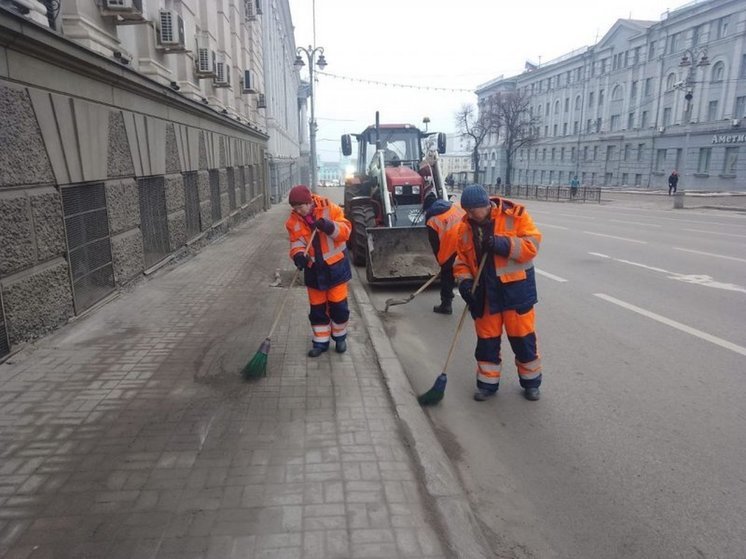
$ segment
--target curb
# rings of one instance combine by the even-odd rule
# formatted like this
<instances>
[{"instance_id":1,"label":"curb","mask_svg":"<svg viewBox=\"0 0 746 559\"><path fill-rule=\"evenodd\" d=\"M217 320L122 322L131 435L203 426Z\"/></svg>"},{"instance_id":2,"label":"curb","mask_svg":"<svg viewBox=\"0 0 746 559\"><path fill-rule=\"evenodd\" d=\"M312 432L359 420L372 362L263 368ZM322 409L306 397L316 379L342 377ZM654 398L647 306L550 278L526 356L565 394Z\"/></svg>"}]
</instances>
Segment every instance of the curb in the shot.
<instances>
[{"instance_id":1,"label":"curb","mask_svg":"<svg viewBox=\"0 0 746 559\"><path fill-rule=\"evenodd\" d=\"M416 395L383 327L377 311L371 302L359 279L349 284L361 312L360 317L367 330L399 419L404 426L404 435L422 472L426 490L432 498L437 516L447 544L455 557L466 559L486 559L494 556L489 547L464 490L445 451L437 438L429 421L416 399Z\"/></svg>"}]
</instances>

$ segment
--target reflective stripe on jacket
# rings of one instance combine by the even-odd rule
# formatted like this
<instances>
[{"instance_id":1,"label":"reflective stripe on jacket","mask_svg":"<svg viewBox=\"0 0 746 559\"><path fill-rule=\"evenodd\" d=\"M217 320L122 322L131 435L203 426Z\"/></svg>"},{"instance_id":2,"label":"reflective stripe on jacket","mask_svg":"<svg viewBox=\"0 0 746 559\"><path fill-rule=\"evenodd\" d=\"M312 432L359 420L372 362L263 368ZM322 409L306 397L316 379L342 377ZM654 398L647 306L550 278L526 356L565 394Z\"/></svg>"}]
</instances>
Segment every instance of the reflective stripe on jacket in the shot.
<instances>
[{"instance_id":1,"label":"reflective stripe on jacket","mask_svg":"<svg viewBox=\"0 0 746 559\"><path fill-rule=\"evenodd\" d=\"M446 262L456 253L458 241L458 228L465 214L464 210L461 207L454 204L447 211L433 216L427 222L427 226L434 230L438 234L439 244L438 252L436 256L438 263L442 266Z\"/></svg>"},{"instance_id":2,"label":"reflective stripe on jacket","mask_svg":"<svg viewBox=\"0 0 746 559\"><path fill-rule=\"evenodd\" d=\"M489 306L491 313L500 312L507 309L521 309L529 307L537 302L537 298L533 266L533 260L538 253L542 236L524 206L512 202L498 197L493 197L490 218L493 224L493 235L509 236L511 245L510 254L506 257L493 254L484 271L485 276L481 279L476 294L477 300L485 301ZM474 244L472 222L466 215L459 224L458 231L457 255L454 267L454 275L457 282L475 278L478 269L477 250ZM472 314L480 317L483 313L483 308Z\"/></svg>"}]
</instances>

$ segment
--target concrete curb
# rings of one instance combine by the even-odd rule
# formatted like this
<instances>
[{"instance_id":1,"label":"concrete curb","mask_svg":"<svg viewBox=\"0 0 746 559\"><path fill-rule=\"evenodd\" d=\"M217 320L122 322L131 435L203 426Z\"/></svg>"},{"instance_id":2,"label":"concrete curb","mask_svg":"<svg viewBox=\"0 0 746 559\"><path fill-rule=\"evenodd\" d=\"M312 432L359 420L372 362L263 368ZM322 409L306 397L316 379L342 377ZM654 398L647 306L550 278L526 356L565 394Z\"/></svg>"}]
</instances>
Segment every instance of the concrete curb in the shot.
<instances>
[{"instance_id":1,"label":"concrete curb","mask_svg":"<svg viewBox=\"0 0 746 559\"><path fill-rule=\"evenodd\" d=\"M357 281L350 282L350 288L361 311L360 318L366 327L399 419L403 423L406 438L422 473L426 489L433 499L440 526L444 533L446 543L455 557L467 559L486 559L494 556L489 547L460 481L449 459L435 434L429 421L416 399L416 395L393 348L380 319L363 286Z\"/></svg>"}]
</instances>

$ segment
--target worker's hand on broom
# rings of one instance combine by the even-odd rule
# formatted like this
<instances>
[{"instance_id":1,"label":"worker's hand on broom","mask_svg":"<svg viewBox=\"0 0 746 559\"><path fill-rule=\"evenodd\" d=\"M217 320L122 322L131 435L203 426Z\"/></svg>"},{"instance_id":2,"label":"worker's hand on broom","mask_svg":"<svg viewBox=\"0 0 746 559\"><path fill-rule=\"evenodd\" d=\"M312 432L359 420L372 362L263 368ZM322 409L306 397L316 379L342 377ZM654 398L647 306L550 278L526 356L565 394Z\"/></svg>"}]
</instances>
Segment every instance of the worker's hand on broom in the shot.
<instances>
[{"instance_id":1,"label":"worker's hand on broom","mask_svg":"<svg viewBox=\"0 0 746 559\"><path fill-rule=\"evenodd\" d=\"M307 255L303 253L297 253L293 258L295 265L298 270L304 270L307 266L309 260Z\"/></svg>"},{"instance_id":2,"label":"worker's hand on broom","mask_svg":"<svg viewBox=\"0 0 746 559\"><path fill-rule=\"evenodd\" d=\"M313 227L328 235L333 234L335 229L335 225L333 221L322 217L317 220L313 223Z\"/></svg>"},{"instance_id":3,"label":"worker's hand on broom","mask_svg":"<svg viewBox=\"0 0 746 559\"><path fill-rule=\"evenodd\" d=\"M472 291L474 287L474 281L470 279L464 279L459 283L458 288L461 295L464 300L471 311L476 305L476 300Z\"/></svg>"},{"instance_id":4,"label":"worker's hand on broom","mask_svg":"<svg viewBox=\"0 0 746 559\"><path fill-rule=\"evenodd\" d=\"M482 248L484 252L489 252L501 256L506 257L510 254L511 246L511 242L509 236L495 235L488 235L484 237L482 244Z\"/></svg>"}]
</instances>

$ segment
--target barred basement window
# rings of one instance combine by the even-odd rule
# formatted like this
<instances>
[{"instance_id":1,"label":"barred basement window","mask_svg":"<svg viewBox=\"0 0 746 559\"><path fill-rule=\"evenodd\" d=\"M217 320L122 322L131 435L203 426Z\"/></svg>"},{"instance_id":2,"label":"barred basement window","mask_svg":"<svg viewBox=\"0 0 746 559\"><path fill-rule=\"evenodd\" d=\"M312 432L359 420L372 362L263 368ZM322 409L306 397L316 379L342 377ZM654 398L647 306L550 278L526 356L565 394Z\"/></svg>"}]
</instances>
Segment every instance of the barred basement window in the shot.
<instances>
[{"instance_id":1,"label":"barred basement window","mask_svg":"<svg viewBox=\"0 0 746 559\"><path fill-rule=\"evenodd\" d=\"M140 203L141 228L143 239L144 259L146 268L153 266L168 256L170 249L165 192L165 180L163 176L156 176L138 179L138 184Z\"/></svg>"}]
</instances>

